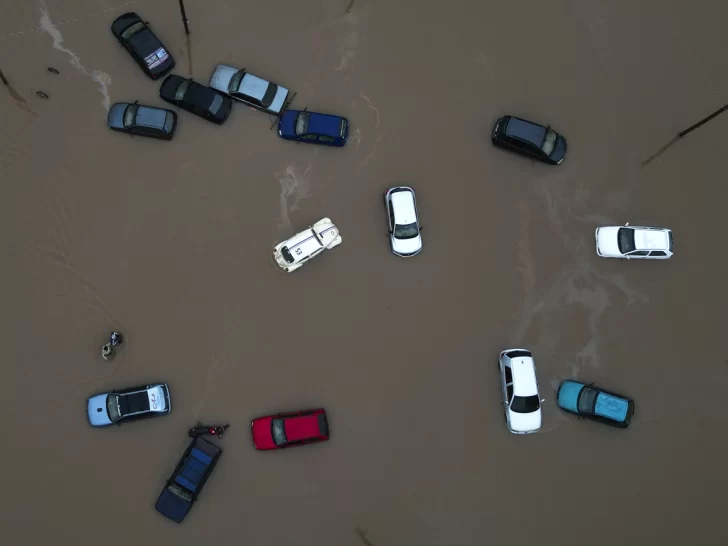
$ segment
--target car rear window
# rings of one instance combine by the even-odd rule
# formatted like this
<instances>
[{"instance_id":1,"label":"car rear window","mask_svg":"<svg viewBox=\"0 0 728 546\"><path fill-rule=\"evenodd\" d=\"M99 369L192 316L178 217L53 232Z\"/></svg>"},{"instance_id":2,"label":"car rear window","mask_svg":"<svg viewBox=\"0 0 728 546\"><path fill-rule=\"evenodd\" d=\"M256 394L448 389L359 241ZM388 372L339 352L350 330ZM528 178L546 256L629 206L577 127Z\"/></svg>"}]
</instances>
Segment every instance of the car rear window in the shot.
<instances>
[{"instance_id":1,"label":"car rear window","mask_svg":"<svg viewBox=\"0 0 728 546\"><path fill-rule=\"evenodd\" d=\"M192 82L189 80L184 80L180 85L175 92L175 99L180 101L184 99L186 93Z\"/></svg>"},{"instance_id":2,"label":"car rear window","mask_svg":"<svg viewBox=\"0 0 728 546\"><path fill-rule=\"evenodd\" d=\"M123 123L124 127L129 127L134 125L138 108L138 105L132 104L127 107L124 113Z\"/></svg>"},{"instance_id":3,"label":"car rear window","mask_svg":"<svg viewBox=\"0 0 728 546\"><path fill-rule=\"evenodd\" d=\"M245 74L244 70L239 70L232 78L229 84L229 92L234 93L238 92L242 80Z\"/></svg>"},{"instance_id":4,"label":"car rear window","mask_svg":"<svg viewBox=\"0 0 728 546\"><path fill-rule=\"evenodd\" d=\"M215 94L209 109L212 114L217 114L220 110L223 104L224 99L221 95L217 94Z\"/></svg>"},{"instance_id":5,"label":"car rear window","mask_svg":"<svg viewBox=\"0 0 728 546\"><path fill-rule=\"evenodd\" d=\"M265 94L261 102L264 107L269 107L272 103L276 95L278 90L278 86L274 84L269 84Z\"/></svg>"},{"instance_id":6,"label":"car rear window","mask_svg":"<svg viewBox=\"0 0 728 546\"><path fill-rule=\"evenodd\" d=\"M532 355L529 351L521 350L513 350L515 351L510 351L506 353L506 357L507 356L512 359L519 358L528 357L532 357Z\"/></svg>"},{"instance_id":7,"label":"car rear window","mask_svg":"<svg viewBox=\"0 0 728 546\"><path fill-rule=\"evenodd\" d=\"M319 429L321 435L327 436L329 435L328 426L327 420L325 414L320 414L317 416Z\"/></svg>"}]
</instances>

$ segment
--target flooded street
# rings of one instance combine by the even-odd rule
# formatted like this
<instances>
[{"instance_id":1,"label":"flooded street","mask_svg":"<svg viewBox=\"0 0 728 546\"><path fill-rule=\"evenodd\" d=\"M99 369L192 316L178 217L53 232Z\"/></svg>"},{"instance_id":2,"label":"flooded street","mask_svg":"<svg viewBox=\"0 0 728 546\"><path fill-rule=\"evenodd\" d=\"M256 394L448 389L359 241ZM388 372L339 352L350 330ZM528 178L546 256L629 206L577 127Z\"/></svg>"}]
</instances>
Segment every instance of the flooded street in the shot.
<instances>
[{"instance_id":1,"label":"flooded street","mask_svg":"<svg viewBox=\"0 0 728 546\"><path fill-rule=\"evenodd\" d=\"M3 392L0 407L7 428L0 461L5 472L0 528L7 546L126 544L317 546L726 545L725 508L728 353L721 345L726 329L728 259L724 250L728 114L722 114L644 163L683 130L728 103L727 2L560 0L549 2L354 0L187 1L188 39L175 0L7 0L0 21L0 67L9 85L0 85L0 222ZM174 73L206 84L218 62L243 68L297 92L291 108L340 114L352 122L349 143L341 149L291 143L277 137L273 118L238 103L222 127L181 110L174 140L166 142L114 133L105 124L111 103L134 102L173 109L108 30L113 20L126 11L137 11L176 58ZM154 510L155 499L188 444L187 429L197 422L230 422L219 463L183 525L175 525ZM519 345L533 350L544 408L541 433L523 437L507 432L496 365L499 351ZM84 401L93 394L155 381L168 382L174 411L169 416L106 429L90 428ZM327 409L332 441L295 450L259 453L251 444L250 419L275 412L319 407ZM637 407L630 428L622 431L567 415L556 406L556 388L568 377L631 396ZM554 168L492 147L492 124L505 113L551 125L569 141L566 161ZM668 261L604 260L595 253L594 229L624 223L672 228L676 255ZM382 194L393 185L411 185L416 191L425 250L410 260L391 255ZM340 228L344 243L288 276L271 259L271 247L327 215ZM128 343L113 361L105 363L98 354L111 329L124 333Z\"/></svg>"}]
</instances>

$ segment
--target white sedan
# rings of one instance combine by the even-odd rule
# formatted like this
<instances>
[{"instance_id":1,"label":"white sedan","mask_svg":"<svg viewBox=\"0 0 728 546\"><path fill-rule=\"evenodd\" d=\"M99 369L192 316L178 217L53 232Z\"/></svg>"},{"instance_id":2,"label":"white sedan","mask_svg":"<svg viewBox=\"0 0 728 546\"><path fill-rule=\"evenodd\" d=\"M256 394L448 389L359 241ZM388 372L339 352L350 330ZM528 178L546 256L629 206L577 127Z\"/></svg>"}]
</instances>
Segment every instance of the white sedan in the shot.
<instances>
[{"instance_id":1,"label":"white sedan","mask_svg":"<svg viewBox=\"0 0 728 546\"><path fill-rule=\"evenodd\" d=\"M275 115L279 115L283 109L289 93L288 89L246 72L244 68L240 70L230 66L221 64L216 67L210 79L210 87L254 108Z\"/></svg>"},{"instance_id":2,"label":"white sedan","mask_svg":"<svg viewBox=\"0 0 728 546\"><path fill-rule=\"evenodd\" d=\"M540 397L533 356L531 352L524 349L515 348L501 351L498 364L501 380L503 401L507 426L510 432L517 434L528 434L536 432L540 429L542 422L541 404L544 400Z\"/></svg>"},{"instance_id":3,"label":"white sedan","mask_svg":"<svg viewBox=\"0 0 728 546\"><path fill-rule=\"evenodd\" d=\"M632 226L628 223L623 226L610 226L597 228L595 234L597 254L602 257L613 258L640 259L667 259L673 256L673 238L671 230L663 228Z\"/></svg>"},{"instance_id":4,"label":"white sedan","mask_svg":"<svg viewBox=\"0 0 728 546\"><path fill-rule=\"evenodd\" d=\"M273 257L277 265L286 272L292 272L299 268L305 263L325 250L333 248L341 244L342 238L338 229L329 218L322 218L311 227L276 245L273 250Z\"/></svg>"},{"instance_id":5,"label":"white sedan","mask_svg":"<svg viewBox=\"0 0 728 546\"><path fill-rule=\"evenodd\" d=\"M393 253L401 257L411 257L422 251L421 227L419 220L414 189L404 186L392 187L385 192L384 199L387 212L391 248Z\"/></svg>"}]
</instances>

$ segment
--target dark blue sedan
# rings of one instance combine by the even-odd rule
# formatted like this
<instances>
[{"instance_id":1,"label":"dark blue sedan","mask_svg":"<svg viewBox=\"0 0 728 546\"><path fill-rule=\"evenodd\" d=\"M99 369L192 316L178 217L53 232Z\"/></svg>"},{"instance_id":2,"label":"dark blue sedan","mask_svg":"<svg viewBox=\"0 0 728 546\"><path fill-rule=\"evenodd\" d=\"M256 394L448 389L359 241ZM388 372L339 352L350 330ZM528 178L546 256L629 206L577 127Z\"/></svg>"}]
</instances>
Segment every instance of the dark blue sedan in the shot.
<instances>
[{"instance_id":1,"label":"dark blue sedan","mask_svg":"<svg viewBox=\"0 0 728 546\"><path fill-rule=\"evenodd\" d=\"M571 380L566 380L561 383L557 393L557 405L564 410L586 418L621 428L625 428L629 425L634 413L634 403L630 398L609 392L603 389Z\"/></svg>"},{"instance_id":2,"label":"dark blue sedan","mask_svg":"<svg viewBox=\"0 0 728 546\"><path fill-rule=\"evenodd\" d=\"M279 119L278 133L280 137L289 140L319 144L330 146L341 147L345 145L348 137L348 128L349 124L347 119L339 116L306 111L286 110Z\"/></svg>"}]
</instances>

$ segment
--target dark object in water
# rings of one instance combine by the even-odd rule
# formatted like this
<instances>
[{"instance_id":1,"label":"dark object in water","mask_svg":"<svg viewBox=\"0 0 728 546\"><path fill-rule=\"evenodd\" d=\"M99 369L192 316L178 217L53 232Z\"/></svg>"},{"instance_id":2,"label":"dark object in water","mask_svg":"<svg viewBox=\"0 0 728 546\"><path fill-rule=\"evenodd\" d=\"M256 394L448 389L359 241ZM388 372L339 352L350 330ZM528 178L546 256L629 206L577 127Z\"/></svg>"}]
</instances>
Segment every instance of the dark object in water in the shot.
<instances>
[{"instance_id":1,"label":"dark object in water","mask_svg":"<svg viewBox=\"0 0 728 546\"><path fill-rule=\"evenodd\" d=\"M198 425L188 430L188 436L194 438L198 436L207 434L211 435L216 436L221 439L223 436L224 432L230 425L214 426L210 426L202 425L198 424Z\"/></svg>"},{"instance_id":2,"label":"dark object in water","mask_svg":"<svg viewBox=\"0 0 728 546\"><path fill-rule=\"evenodd\" d=\"M49 73L50 72L55 74L59 74L59 71L56 69L52 67L48 67L47 69Z\"/></svg>"},{"instance_id":3,"label":"dark object in water","mask_svg":"<svg viewBox=\"0 0 728 546\"><path fill-rule=\"evenodd\" d=\"M40 97L40 98L47 99L50 97L45 93L41 91L36 91L36 95Z\"/></svg>"}]
</instances>

